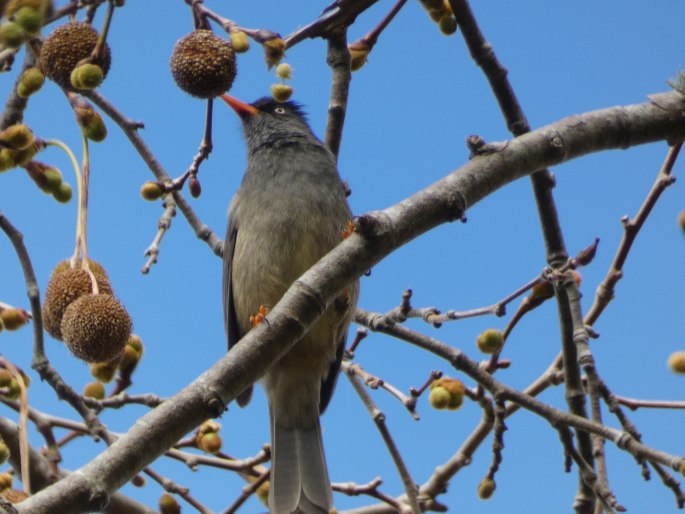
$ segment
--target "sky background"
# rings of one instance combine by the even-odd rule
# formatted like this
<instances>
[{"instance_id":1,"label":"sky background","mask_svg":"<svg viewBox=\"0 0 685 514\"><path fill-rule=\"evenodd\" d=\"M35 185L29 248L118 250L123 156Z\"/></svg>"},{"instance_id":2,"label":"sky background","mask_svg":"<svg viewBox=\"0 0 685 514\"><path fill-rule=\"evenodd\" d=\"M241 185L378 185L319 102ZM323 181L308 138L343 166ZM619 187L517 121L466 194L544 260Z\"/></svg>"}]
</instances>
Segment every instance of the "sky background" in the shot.
<instances>
[{"instance_id":1,"label":"sky background","mask_svg":"<svg viewBox=\"0 0 685 514\"><path fill-rule=\"evenodd\" d=\"M411 0L381 37L363 70L354 73L338 168L353 190L349 201L355 214L389 207L463 165L469 157L464 138L475 133L492 142L510 138L484 76L470 58L459 33L445 38L416 1ZM141 201L138 188L153 177L119 129L110 121L107 141L91 145L89 253L106 267L116 292L126 306L146 349L130 392L173 396L225 353L221 299L221 261L195 236L180 213L163 241L158 264L142 276L143 253L155 236L162 203ZM647 95L667 89L666 81L685 65L681 42L685 3L673 0L607 2L531 0L525 4L499 0L472 3L482 29L504 67L532 127L540 127L571 115L610 106L645 102ZM384 312L398 305L403 290L414 289L413 305L463 310L490 305L536 276L545 267L545 254L529 180L523 178L469 209L467 224L446 224L415 240L380 262L362 282L360 307ZM630 255L616 297L594 328L602 335L592 346L599 372L616 394L653 399L683 399L685 378L668 372L665 362L670 352L685 348L683 302L685 240L675 221L685 202L681 177L656 206ZM174 43L193 28L189 9L183 0L130 1L116 12L111 30L112 68L100 91L128 117L145 123L142 137L171 176L181 175L193 159L203 133L205 105L176 88L167 65ZM568 250L573 254L600 237L597 259L582 271L583 308L587 310L622 238L621 215L634 215L650 188L668 150L665 142L628 150L601 153L553 168L558 183L554 192ZM556 432L544 421L523 410L509 419L496 493L488 502L477 499L476 487L490 465L489 438L440 499L453 512L570 512L576 489L576 471L563 473L564 457ZM404 491L379 434L347 381L343 376L323 421L324 439L332 481L365 483L381 475L384 492L396 496ZM43 292L52 267L73 253L76 201L63 206L39 191L21 169L0 175L0 209L23 233ZM387 393L372 390L416 482L421 483L458 448L480 420L481 410L470 402L457 412L435 411L421 398L418 423ZM238 118L225 105L215 105L213 154L201 167L202 197L190 201L199 217L223 239L228 204L241 179L246 159ZM523 388L543 372L560 349L555 305L549 302L525 318L509 338L504 355L513 365L496 378ZM409 345L372 333L355 353L360 365L404 391L422 385L433 368L455 375L445 363ZM286 52L293 69L294 99L305 104L314 133L324 135L330 76L322 40L307 40ZM293 1L208 2L208 6L243 26L270 29L285 35L317 18L327 2ZM607 444L609 479L618 501L634 513L677 511L673 495L656 477L645 483L632 457ZM244 483L231 474L204 468L193 474L182 465L164 458L151 467L181 485L216 513L230 505ZM62 139L80 156L80 137L67 101L55 84L49 83L30 102L25 119L39 137ZM266 403L260 390L247 410L232 405L221 420L225 451L241 458L254 455L269 437ZM682 436L683 411L639 411L630 414L648 444L676 455L685 454ZM513 303L504 318L479 318L447 324L437 331L416 320L407 325L464 350L472 359L482 359L473 342L483 328L503 328L519 303ZM276 75L266 70L260 48L256 44L240 58L232 94L249 102L268 93ZM28 307L20 266L7 239L0 236L0 301ZM61 343L46 338L47 354L54 366L79 391L90 379L87 366L72 357ZM0 334L0 353L25 369L31 368L31 330ZM30 404L39 409L76 420L76 414L36 379L29 390ZM393 4L383 0L359 18L348 34L351 42L375 26ZM148 409L133 406L101 416L110 430L123 432ZM65 468L76 469L104 447L88 441L63 450ZM124 492L153 506L162 489L150 480L142 490L126 486ZM58 166L72 185L76 183L65 155L51 148L39 158ZM370 498L335 495L338 510L374 503ZM0 97L6 97L22 58L0 80ZM545 391L540 399L564 408L563 389ZM263 512L265 508L253 499L240 512ZM608 425L619 426L605 411ZM17 421L12 410L2 413ZM33 433L34 446L43 441Z\"/></svg>"}]
</instances>

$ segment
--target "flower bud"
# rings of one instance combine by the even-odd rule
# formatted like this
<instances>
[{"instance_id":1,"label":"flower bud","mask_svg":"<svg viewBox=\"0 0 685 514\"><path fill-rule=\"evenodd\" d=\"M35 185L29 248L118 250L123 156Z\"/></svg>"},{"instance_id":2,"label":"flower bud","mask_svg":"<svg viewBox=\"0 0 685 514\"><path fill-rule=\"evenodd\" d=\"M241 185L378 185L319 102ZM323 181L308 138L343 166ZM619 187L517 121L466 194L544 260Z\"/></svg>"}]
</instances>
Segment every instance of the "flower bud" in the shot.
<instances>
[{"instance_id":1,"label":"flower bud","mask_svg":"<svg viewBox=\"0 0 685 514\"><path fill-rule=\"evenodd\" d=\"M233 48L236 53L243 53L248 51L250 46L249 39L246 33L242 31L238 30L232 30L230 33L230 38L231 44Z\"/></svg>"},{"instance_id":2,"label":"flower bud","mask_svg":"<svg viewBox=\"0 0 685 514\"><path fill-rule=\"evenodd\" d=\"M140 191L141 197L146 200L153 201L159 199L164 193L163 188L157 182L149 181L143 184Z\"/></svg>"},{"instance_id":3,"label":"flower bud","mask_svg":"<svg viewBox=\"0 0 685 514\"><path fill-rule=\"evenodd\" d=\"M480 351L486 354L494 354L500 350L504 342L504 338L502 332L496 329L491 329L484 330L478 337L476 342Z\"/></svg>"}]
</instances>

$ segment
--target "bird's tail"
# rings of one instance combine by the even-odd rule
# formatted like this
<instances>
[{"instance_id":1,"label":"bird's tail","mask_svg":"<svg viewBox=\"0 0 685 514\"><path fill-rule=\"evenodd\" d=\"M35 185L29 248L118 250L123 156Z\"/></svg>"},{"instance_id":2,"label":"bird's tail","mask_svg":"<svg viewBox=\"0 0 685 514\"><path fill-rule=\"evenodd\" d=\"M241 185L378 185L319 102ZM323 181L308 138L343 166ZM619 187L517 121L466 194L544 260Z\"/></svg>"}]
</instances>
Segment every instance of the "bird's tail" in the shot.
<instances>
[{"instance_id":1,"label":"bird's tail","mask_svg":"<svg viewBox=\"0 0 685 514\"><path fill-rule=\"evenodd\" d=\"M333 506L332 495L323 448L318 414L309 428L289 428L279 425L272 411L272 463L269 494L269 506L271 514L290 514L294 513L311 514L328 514Z\"/></svg>"}]
</instances>

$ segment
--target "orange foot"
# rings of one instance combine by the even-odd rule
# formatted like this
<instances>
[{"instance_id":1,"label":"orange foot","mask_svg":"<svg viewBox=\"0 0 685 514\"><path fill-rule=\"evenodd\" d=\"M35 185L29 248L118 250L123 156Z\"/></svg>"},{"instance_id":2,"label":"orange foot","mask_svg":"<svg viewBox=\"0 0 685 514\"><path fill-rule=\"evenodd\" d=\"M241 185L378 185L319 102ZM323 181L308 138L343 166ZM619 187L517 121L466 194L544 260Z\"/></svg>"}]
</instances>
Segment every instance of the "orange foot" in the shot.
<instances>
[{"instance_id":1,"label":"orange foot","mask_svg":"<svg viewBox=\"0 0 685 514\"><path fill-rule=\"evenodd\" d=\"M342 230L342 236L343 240L346 239L354 232L355 228L354 224L352 220L351 219L348 223L348 227Z\"/></svg>"},{"instance_id":2,"label":"orange foot","mask_svg":"<svg viewBox=\"0 0 685 514\"><path fill-rule=\"evenodd\" d=\"M267 321L266 316L269 310L267 306L263 305L260 305L258 311L255 315L250 315L250 322L252 327L255 327L263 321Z\"/></svg>"}]
</instances>

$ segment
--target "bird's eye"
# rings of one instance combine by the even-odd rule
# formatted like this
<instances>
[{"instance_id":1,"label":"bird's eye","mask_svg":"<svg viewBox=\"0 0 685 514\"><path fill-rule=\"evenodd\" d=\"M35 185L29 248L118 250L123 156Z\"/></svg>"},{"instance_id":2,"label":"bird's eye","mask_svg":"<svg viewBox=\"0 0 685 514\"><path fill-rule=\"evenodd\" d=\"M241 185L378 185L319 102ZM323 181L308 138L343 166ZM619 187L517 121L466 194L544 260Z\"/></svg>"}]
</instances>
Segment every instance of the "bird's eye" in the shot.
<instances>
[{"instance_id":1,"label":"bird's eye","mask_svg":"<svg viewBox=\"0 0 685 514\"><path fill-rule=\"evenodd\" d=\"M274 112L278 114L285 114L286 111L285 108L281 107L276 107L275 109L274 107Z\"/></svg>"}]
</instances>

